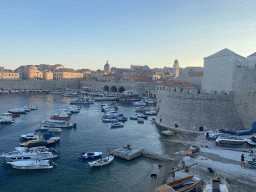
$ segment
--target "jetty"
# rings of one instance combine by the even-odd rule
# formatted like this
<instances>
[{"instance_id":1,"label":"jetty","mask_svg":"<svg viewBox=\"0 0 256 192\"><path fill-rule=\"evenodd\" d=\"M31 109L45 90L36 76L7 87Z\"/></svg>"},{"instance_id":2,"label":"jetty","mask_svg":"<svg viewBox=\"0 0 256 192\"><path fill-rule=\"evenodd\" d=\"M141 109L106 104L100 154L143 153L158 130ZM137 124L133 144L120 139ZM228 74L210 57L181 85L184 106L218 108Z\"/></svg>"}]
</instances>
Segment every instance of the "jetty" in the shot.
<instances>
[{"instance_id":1,"label":"jetty","mask_svg":"<svg viewBox=\"0 0 256 192\"><path fill-rule=\"evenodd\" d=\"M145 151L143 147L141 147L130 145L128 143L128 145L117 149L111 152L111 154L115 156L129 161L130 160L137 158L141 156L147 157L148 158L155 159L163 161L171 161L175 160L167 155L163 155L154 153L153 152Z\"/></svg>"}]
</instances>

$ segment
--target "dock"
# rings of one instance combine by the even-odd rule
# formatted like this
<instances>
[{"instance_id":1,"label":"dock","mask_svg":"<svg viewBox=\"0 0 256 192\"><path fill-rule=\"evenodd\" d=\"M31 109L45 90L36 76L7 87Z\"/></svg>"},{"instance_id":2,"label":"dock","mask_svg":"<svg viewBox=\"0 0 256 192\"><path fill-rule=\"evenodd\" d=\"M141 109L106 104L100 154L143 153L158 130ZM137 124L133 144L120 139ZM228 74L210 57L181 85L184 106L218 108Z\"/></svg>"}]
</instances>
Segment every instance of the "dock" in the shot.
<instances>
[{"instance_id":1,"label":"dock","mask_svg":"<svg viewBox=\"0 0 256 192\"><path fill-rule=\"evenodd\" d=\"M164 161L171 161L175 160L167 155L163 155L154 153L153 152L145 151L143 147L140 147L131 145L127 145L127 146L119 148L111 152L111 154L115 156L129 161L130 160L137 158L141 156L142 156L153 159Z\"/></svg>"}]
</instances>

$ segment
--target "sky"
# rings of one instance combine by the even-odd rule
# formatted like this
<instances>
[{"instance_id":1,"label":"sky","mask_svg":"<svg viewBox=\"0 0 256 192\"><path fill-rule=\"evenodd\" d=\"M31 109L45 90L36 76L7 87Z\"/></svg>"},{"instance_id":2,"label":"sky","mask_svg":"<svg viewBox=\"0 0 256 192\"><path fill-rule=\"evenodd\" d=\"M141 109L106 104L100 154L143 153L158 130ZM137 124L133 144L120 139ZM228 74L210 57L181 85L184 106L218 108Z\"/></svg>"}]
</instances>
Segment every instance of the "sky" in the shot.
<instances>
[{"instance_id":1,"label":"sky","mask_svg":"<svg viewBox=\"0 0 256 192\"><path fill-rule=\"evenodd\" d=\"M21 0L0 1L0 65L6 69L15 69L22 65L61 64L67 68L79 69L86 68L94 70L103 69L107 59L111 67L128 68L132 65L147 65L152 68L172 67L177 58L181 67L196 66L203 67L203 58L213 54L225 48L229 49L244 57L248 56L256 51L256 0L250 0L125 0Z\"/></svg>"}]
</instances>

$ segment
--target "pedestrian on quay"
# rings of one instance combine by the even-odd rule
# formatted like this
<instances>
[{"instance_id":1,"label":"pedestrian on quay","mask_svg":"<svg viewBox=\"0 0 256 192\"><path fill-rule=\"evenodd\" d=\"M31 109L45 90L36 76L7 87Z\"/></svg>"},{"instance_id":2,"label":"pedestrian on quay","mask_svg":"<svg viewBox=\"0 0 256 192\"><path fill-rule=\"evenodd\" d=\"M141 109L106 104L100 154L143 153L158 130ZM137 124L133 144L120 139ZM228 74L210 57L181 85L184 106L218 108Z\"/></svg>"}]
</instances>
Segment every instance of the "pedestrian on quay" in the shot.
<instances>
[{"instance_id":1,"label":"pedestrian on quay","mask_svg":"<svg viewBox=\"0 0 256 192\"><path fill-rule=\"evenodd\" d=\"M173 167L171 173L172 180L175 180L175 171Z\"/></svg>"},{"instance_id":2,"label":"pedestrian on quay","mask_svg":"<svg viewBox=\"0 0 256 192\"><path fill-rule=\"evenodd\" d=\"M245 169L245 164L244 160L245 158L243 153L241 156L241 167L244 167Z\"/></svg>"}]
</instances>

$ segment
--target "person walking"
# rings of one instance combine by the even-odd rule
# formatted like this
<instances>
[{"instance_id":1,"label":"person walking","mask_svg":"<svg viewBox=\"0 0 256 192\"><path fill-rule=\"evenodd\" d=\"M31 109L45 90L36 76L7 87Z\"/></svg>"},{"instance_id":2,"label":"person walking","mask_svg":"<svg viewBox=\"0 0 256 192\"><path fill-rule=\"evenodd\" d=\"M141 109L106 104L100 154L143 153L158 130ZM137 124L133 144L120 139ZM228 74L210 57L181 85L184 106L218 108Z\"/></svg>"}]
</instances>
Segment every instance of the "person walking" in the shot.
<instances>
[{"instance_id":1,"label":"person walking","mask_svg":"<svg viewBox=\"0 0 256 192\"><path fill-rule=\"evenodd\" d=\"M175 172L173 167L171 173L172 180L175 180Z\"/></svg>"},{"instance_id":2,"label":"person walking","mask_svg":"<svg viewBox=\"0 0 256 192\"><path fill-rule=\"evenodd\" d=\"M107 149L108 158L109 160L110 153L110 149L108 147Z\"/></svg>"},{"instance_id":3,"label":"person walking","mask_svg":"<svg viewBox=\"0 0 256 192\"><path fill-rule=\"evenodd\" d=\"M241 156L241 167L244 167L245 169L245 164L244 160L245 158L243 153Z\"/></svg>"}]
</instances>

